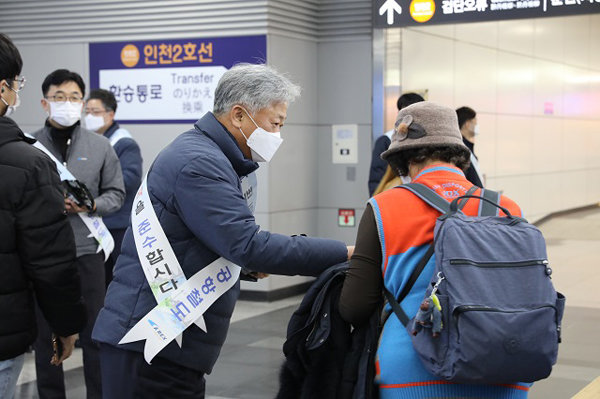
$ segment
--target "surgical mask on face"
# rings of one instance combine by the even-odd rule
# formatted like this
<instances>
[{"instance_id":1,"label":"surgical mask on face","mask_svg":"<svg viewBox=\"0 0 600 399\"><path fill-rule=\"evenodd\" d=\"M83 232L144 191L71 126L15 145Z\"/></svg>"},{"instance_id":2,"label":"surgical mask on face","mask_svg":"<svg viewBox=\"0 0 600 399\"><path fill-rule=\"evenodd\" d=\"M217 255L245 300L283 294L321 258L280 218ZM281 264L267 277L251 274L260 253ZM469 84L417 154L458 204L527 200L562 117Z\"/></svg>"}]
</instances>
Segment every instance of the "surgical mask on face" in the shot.
<instances>
[{"instance_id":1,"label":"surgical mask on face","mask_svg":"<svg viewBox=\"0 0 600 399\"><path fill-rule=\"evenodd\" d=\"M279 132L275 132L271 133L259 127L249 113L244 109L247 114L255 125L257 127L248 138L240 128L242 135L247 139L247 145L250 147L251 151L252 160L256 162L269 162L283 141Z\"/></svg>"},{"instance_id":2,"label":"surgical mask on face","mask_svg":"<svg viewBox=\"0 0 600 399\"><path fill-rule=\"evenodd\" d=\"M83 103L74 103L67 101L62 103L54 102L49 102L50 106L50 118L62 126L69 127L73 125L81 119L81 114Z\"/></svg>"},{"instance_id":3,"label":"surgical mask on face","mask_svg":"<svg viewBox=\"0 0 600 399\"><path fill-rule=\"evenodd\" d=\"M474 136L478 136L480 134L479 125L475 125L473 133L474 133Z\"/></svg>"},{"instance_id":4,"label":"surgical mask on face","mask_svg":"<svg viewBox=\"0 0 600 399\"><path fill-rule=\"evenodd\" d=\"M87 129L94 131L96 131L104 126L105 122L104 123L104 118L101 116L96 116L91 114L87 114L84 118L85 125Z\"/></svg>"},{"instance_id":5,"label":"surgical mask on face","mask_svg":"<svg viewBox=\"0 0 600 399\"><path fill-rule=\"evenodd\" d=\"M9 87L10 89L11 90L15 91L16 99L14 104L13 105L9 105L7 101L4 98L0 97L1 100L7 107L3 116L8 117L12 115L19 106L20 104L20 98L18 92L16 91L11 87Z\"/></svg>"}]
</instances>

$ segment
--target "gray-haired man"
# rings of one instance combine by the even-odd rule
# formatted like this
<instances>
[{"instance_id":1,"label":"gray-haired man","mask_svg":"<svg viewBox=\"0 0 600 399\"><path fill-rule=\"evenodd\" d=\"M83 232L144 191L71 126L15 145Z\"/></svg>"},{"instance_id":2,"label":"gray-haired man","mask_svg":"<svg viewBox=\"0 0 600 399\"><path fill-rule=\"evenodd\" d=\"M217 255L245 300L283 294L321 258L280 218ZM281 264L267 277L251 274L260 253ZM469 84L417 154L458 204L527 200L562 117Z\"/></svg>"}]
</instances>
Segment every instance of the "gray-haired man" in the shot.
<instances>
[{"instance_id":1,"label":"gray-haired man","mask_svg":"<svg viewBox=\"0 0 600 399\"><path fill-rule=\"evenodd\" d=\"M260 162L269 162L282 141L278 133L285 122L288 104L298 96L300 88L266 65L239 64L224 74L215 91L214 112L205 114L191 129L178 137L158 155L134 204L131 224L125 235L121 254L115 267L114 278L94 329L93 338L100 343L105 398L159 397L164 398L204 398L204 374L211 372L226 336L231 315L239 294L239 268L243 267L256 272L290 275L317 275L329 266L347 260L353 249L338 241L298 236L291 237L259 230L252 213L256 190L253 174ZM181 349L168 332L174 330L178 321L188 324L192 318L195 322L182 333L183 343ZM214 276L202 277L197 288L191 287L189 296L176 297L218 262L223 266ZM174 324L161 325L155 314L159 301ZM147 357L152 340L161 348ZM217 295L214 290L217 279L225 288ZM199 317L194 310L212 302ZM174 254L175 262L165 260L169 251ZM139 331L145 341L130 338ZM150 216L137 222L137 213ZM168 239L160 243L160 229ZM150 222L152 218L158 219L157 225ZM180 279L179 266L185 276ZM153 358L151 366L145 359Z\"/></svg>"}]
</instances>

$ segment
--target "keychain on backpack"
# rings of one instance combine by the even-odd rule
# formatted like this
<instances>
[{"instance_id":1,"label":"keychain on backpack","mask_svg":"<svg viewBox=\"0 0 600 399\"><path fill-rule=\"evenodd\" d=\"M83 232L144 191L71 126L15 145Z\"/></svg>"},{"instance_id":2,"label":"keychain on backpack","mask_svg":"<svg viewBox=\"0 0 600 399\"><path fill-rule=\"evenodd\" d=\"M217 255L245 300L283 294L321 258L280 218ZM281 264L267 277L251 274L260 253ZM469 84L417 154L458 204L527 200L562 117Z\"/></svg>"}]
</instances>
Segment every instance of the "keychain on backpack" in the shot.
<instances>
[{"instance_id":1,"label":"keychain on backpack","mask_svg":"<svg viewBox=\"0 0 600 399\"><path fill-rule=\"evenodd\" d=\"M423 327L432 329L432 335L434 338L438 338L443 327L441 312L442 308L439 299L436 294L439 285L445 277L440 272L438 275L438 280L435 284L430 296L424 299L419 308L414 320L412 332L413 336L415 336L420 332Z\"/></svg>"}]
</instances>

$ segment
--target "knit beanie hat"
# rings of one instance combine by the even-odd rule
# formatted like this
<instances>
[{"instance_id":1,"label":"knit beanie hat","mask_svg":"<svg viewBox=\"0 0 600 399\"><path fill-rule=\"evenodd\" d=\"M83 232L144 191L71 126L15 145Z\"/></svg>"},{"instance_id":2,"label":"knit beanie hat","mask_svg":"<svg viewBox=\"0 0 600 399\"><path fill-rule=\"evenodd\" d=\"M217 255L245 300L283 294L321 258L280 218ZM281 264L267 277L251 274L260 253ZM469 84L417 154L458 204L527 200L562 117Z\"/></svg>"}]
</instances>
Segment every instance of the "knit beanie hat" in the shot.
<instances>
[{"instance_id":1,"label":"knit beanie hat","mask_svg":"<svg viewBox=\"0 0 600 399\"><path fill-rule=\"evenodd\" d=\"M431 102L426 101L413 104L403 109L398 113L393 134L389 148L381 154L381 158L385 160L392 154L408 149L430 146L455 146L467 149L463 142L461 133L458 127L458 122L457 115L454 109Z\"/></svg>"}]
</instances>

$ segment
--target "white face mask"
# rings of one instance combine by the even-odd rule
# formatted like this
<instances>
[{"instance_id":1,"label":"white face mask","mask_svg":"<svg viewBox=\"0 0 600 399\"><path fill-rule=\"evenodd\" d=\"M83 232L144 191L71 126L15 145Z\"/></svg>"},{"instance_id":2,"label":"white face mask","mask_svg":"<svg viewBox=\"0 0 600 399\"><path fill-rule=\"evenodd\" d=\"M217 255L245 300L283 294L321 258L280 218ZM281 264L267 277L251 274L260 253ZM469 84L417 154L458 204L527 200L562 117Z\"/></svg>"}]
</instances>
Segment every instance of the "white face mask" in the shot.
<instances>
[{"instance_id":1,"label":"white face mask","mask_svg":"<svg viewBox=\"0 0 600 399\"><path fill-rule=\"evenodd\" d=\"M0 97L1 100L7 107L3 116L8 117L13 114L20 104L20 98L17 91L16 92L12 87L8 87L12 90L15 91L16 98L15 104L11 105L9 105L7 101L4 98Z\"/></svg>"},{"instance_id":2,"label":"white face mask","mask_svg":"<svg viewBox=\"0 0 600 399\"><path fill-rule=\"evenodd\" d=\"M103 127L105 123L103 117L101 116L96 116L91 114L87 114L84 118L85 125L87 129L94 131L96 131Z\"/></svg>"},{"instance_id":3,"label":"white face mask","mask_svg":"<svg viewBox=\"0 0 600 399\"><path fill-rule=\"evenodd\" d=\"M259 127L249 113L244 108L244 110L256 126L257 127L248 138L240 128L240 130L247 141L247 145L250 147L251 151L252 160L256 162L269 162L283 141L279 132L275 132L271 133Z\"/></svg>"},{"instance_id":4,"label":"white face mask","mask_svg":"<svg viewBox=\"0 0 600 399\"><path fill-rule=\"evenodd\" d=\"M475 125L473 133L474 133L474 136L478 136L480 134L479 125Z\"/></svg>"},{"instance_id":5,"label":"white face mask","mask_svg":"<svg viewBox=\"0 0 600 399\"><path fill-rule=\"evenodd\" d=\"M83 103L74 103L67 101L63 103L49 102L50 106L50 118L59 124L65 127L69 127L74 125L78 121L81 119L81 114Z\"/></svg>"}]
</instances>

